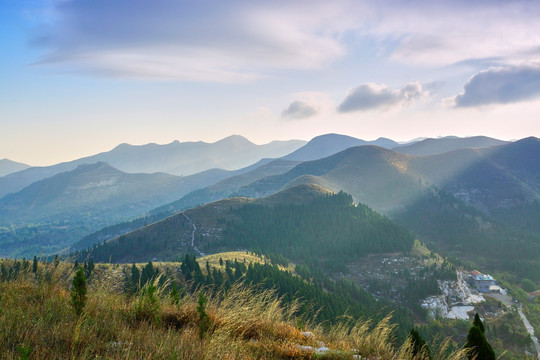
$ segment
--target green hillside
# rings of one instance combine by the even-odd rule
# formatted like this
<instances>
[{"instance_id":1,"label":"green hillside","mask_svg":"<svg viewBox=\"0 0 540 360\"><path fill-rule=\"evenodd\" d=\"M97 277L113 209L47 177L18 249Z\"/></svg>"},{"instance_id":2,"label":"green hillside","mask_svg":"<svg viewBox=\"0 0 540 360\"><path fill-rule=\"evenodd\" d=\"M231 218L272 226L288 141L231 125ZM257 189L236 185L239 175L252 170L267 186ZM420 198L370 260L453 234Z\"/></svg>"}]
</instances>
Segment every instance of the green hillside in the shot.
<instances>
[{"instance_id":1,"label":"green hillside","mask_svg":"<svg viewBox=\"0 0 540 360\"><path fill-rule=\"evenodd\" d=\"M173 260L187 252L196 253L192 240L199 251L206 252L241 249L257 249L267 253L273 253L300 260L315 257L326 259L329 264L339 264L369 253L411 250L413 238L406 230L394 224L387 218L362 205L354 205L351 196L344 193L332 194L320 187L301 185L258 200L239 198L228 199L198 207L173 216L80 253L80 260L90 255L97 261L129 262L134 261L145 261L155 258L162 260Z\"/></svg>"}]
</instances>

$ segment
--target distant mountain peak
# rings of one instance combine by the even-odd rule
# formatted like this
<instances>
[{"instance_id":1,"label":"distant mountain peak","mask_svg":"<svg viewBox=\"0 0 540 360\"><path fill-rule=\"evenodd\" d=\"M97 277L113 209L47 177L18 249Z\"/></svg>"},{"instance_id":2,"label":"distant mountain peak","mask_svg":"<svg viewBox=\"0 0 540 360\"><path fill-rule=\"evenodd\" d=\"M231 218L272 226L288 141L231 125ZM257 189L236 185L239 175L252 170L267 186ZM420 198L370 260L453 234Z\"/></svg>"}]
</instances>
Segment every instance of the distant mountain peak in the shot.
<instances>
[{"instance_id":1,"label":"distant mountain peak","mask_svg":"<svg viewBox=\"0 0 540 360\"><path fill-rule=\"evenodd\" d=\"M6 158L0 160L0 177L26 169L30 167L29 165L22 163L13 161Z\"/></svg>"},{"instance_id":2,"label":"distant mountain peak","mask_svg":"<svg viewBox=\"0 0 540 360\"><path fill-rule=\"evenodd\" d=\"M289 160L307 161L319 159L330 156L346 149L357 146L368 145L374 145L386 148L391 148L399 144L392 140L384 138L380 138L374 141L367 141L349 136L340 134L330 133L315 137L305 145L299 149L283 158Z\"/></svg>"}]
</instances>

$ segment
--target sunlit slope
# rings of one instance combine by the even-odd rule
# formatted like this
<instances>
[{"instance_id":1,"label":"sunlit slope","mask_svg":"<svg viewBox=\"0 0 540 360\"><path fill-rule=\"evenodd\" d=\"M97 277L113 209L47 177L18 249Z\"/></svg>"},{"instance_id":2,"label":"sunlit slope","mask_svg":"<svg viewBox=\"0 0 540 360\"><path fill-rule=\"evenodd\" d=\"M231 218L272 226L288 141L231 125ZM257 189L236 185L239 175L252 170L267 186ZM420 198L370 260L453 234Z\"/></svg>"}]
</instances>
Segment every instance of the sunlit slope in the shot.
<instances>
[{"instance_id":1,"label":"sunlit slope","mask_svg":"<svg viewBox=\"0 0 540 360\"><path fill-rule=\"evenodd\" d=\"M477 136L464 138L449 136L450 137L434 138L429 138L415 143L393 147L392 150L405 154L421 156L426 156L440 154L451 151L464 148L483 148L507 144L509 142L483 136Z\"/></svg>"}]
</instances>

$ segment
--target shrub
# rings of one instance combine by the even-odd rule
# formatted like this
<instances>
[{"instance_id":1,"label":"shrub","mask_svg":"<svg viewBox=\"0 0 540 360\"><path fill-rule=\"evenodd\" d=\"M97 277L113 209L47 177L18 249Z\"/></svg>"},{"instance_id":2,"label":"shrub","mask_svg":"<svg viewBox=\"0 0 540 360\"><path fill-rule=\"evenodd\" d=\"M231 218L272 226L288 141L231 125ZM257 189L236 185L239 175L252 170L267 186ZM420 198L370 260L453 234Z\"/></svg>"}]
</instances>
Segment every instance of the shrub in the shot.
<instances>
[{"instance_id":1,"label":"shrub","mask_svg":"<svg viewBox=\"0 0 540 360\"><path fill-rule=\"evenodd\" d=\"M86 304L87 298L87 294L86 279L83 268L79 267L77 270L73 279L71 291L71 303L73 307L76 314L80 316Z\"/></svg>"}]
</instances>

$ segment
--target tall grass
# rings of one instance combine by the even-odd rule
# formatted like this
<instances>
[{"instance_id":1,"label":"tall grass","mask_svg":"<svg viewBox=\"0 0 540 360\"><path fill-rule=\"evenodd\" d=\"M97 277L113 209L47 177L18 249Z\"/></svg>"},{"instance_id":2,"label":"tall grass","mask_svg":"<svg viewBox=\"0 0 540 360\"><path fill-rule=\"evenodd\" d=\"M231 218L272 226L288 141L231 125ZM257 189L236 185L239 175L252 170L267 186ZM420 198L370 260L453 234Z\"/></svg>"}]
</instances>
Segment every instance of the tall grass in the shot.
<instances>
[{"instance_id":1,"label":"tall grass","mask_svg":"<svg viewBox=\"0 0 540 360\"><path fill-rule=\"evenodd\" d=\"M297 321L294 315L299 304L285 306L272 291L256 291L237 284L225 293L207 293L208 302L203 306L210 325L202 337L199 328L200 314L197 310L197 293L184 295L178 302L172 302L167 293L167 285L157 279L154 283L143 288L139 295L129 297L118 291L123 286L110 283L121 279L119 269L112 268L95 272L89 286L88 301L81 316L77 316L70 303L69 286L74 273L73 265L67 263L53 264L41 264L37 275L29 271L21 272L16 280L0 282L0 355L2 359L94 359L98 358L121 359L350 359L359 354L370 359L412 359L409 342L397 348L392 339L392 326L387 318L373 326L369 323L341 324L328 329L318 326L310 327L316 338L306 336L296 327ZM433 359L467 359L463 351L452 352L444 348L431 354ZM302 346L320 347L322 342L333 350L321 356Z\"/></svg>"}]
</instances>

